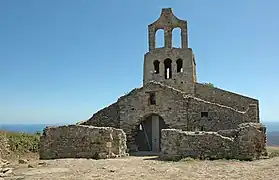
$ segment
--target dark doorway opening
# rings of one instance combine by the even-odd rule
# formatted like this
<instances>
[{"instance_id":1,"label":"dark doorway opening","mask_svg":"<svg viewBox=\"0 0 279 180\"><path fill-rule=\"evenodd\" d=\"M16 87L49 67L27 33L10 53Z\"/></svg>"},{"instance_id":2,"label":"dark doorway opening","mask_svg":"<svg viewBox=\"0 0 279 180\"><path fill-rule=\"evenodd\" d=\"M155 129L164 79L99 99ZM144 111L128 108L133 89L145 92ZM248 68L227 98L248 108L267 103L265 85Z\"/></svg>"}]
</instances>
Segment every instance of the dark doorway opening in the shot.
<instances>
[{"instance_id":1,"label":"dark doorway opening","mask_svg":"<svg viewBox=\"0 0 279 180\"><path fill-rule=\"evenodd\" d=\"M162 117L156 114L152 114L148 116L144 118L144 119L137 127L137 133L135 139L136 144L138 149L138 151L145 151L160 152L161 148L161 130L169 128L169 127L164 121Z\"/></svg>"}]
</instances>

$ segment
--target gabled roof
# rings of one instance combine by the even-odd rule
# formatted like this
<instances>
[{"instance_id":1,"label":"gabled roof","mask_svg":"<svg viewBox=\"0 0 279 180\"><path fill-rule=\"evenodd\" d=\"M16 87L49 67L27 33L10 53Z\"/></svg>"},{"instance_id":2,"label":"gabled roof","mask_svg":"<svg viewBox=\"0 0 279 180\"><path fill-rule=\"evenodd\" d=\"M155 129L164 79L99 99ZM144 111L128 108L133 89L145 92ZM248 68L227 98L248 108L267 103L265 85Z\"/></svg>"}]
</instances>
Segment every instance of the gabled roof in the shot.
<instances>
[{"instance_id":1,"label":"gabled roof","mask_svg":"<svg viewBox=\"0 0 279 180\"><path fill-rule=\"evenodd\" d=\"M230 109L239 113L244 113L248 111L249 109L249 108L244 111L240 111L231 107L224 105L208 101L205 100L194 96L186 93L186 92L180 90L168 85L155 81L151 81L149 82L140 88L136 88L131 91L127 94L122 96L119 98L118 97L118 101L123 99L128 96L130 96L137 92L142 90L151 85L153 85L161 87L163 89L167 89L177 94L178 95L182 96L182 98L187 99L191 99L205 103L218 106L222 108L225 108Z\"/></svg>"},{"instance_id":2,"label":"gabled roof","mask_svg":"<svg viewBox=\"0 0 279 180\"><path fill-rule=\"evenodd\" d=\"M129 93L122 96L118 98L118 101L128 96L132 96L131 95L146 88L153 85L156 86L158 86L164 89L168 89L177 93L180 93L181 95L186 94L186 93L182 91L167 85L156 81L149 81L148 83L139 88L135 88L129 92Z\"/></svg>"}]
</instances>

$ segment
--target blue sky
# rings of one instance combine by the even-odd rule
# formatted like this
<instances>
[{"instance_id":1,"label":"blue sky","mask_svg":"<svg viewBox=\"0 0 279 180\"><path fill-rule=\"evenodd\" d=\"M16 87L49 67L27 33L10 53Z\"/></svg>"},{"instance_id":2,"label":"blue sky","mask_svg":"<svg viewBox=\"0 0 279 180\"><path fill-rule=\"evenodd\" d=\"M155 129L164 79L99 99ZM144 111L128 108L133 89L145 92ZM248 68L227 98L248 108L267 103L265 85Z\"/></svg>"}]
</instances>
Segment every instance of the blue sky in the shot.
<instances>
[{"instance_id":1,"label":"blue sky","mask_svg":"<svg viewBox=\"0 0 279 180\"><path fill-rule=\"evenodd\" d=\"M71 123L89 118L94 112L115 101L120 95L142 85L143 61L143 55L148 51L147 32L147 25L155 21L160 16L161 8L171 7L177 17L188 21L189 37L189 45L193 50L196 57L198 82L212 82L215 86L260 99L260 107L261 121L278 121L279 83L278 79L279 25L279 0L238 0L230 1L218 0L206 1L202 0L186 1L142 0L138 1L124 0L119 1L67 0L50 0L46 1L28 0L23 1L7 0L0 0L0 123ZM174 38L178 39L175 33Z\"/></svg>"}]
</instances>

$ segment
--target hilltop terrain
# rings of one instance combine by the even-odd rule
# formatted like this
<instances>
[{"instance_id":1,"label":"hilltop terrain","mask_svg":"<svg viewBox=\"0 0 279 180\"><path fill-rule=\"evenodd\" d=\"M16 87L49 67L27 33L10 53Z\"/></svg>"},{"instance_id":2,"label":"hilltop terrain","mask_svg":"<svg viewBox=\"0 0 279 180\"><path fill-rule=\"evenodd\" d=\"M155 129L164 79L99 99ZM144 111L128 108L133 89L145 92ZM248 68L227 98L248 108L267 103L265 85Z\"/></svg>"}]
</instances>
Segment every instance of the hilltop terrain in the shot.
<instances>
[{"instance_id":1,"label":"hilltop terrain","mask_svg":"<svg viewBox=\"0 0 279 180\"><path fill-rule=\"evenodd\" d=\"M104 180L115 179L119 180L144 179L158 179L162 180L177 179L200 180L198 179L217 180L221 180L225 179L229 180L238 179L248 180L263 179L279 179L279 157L275 158L250 162L231 160L201 161L189 159L178 161L180 162L168 162L156 160L156 157L125 157L127 158L102 160L82 159L66 159L42 161L34 161L30 162L29 169L27 164L14 165L16 168L13 172L14 179L24 178L26 180L36 180L40 179L49 180L57 180L61 179L74 180L78 179L87 180L95 179Z\"/></svg>"},{"instance_id":2,"label":"hilltop terrain","mask_svg":"<svg viewBox=\"0 0 279 180\"><path fill-rule=\"evenodd\" d=\"M51 180L65 179L70 180L81 179L85 180L88 179L120 179L124 180L137 179L158 179L162 180L167 179L212 179L216 180L220 179L241 179L245 180L264 179L279 179L279 156L279 147L269 147L268 149L272 158L259 160L250 162L249 161L227 160L204 161L196 160L189 158L183 159L177 162L173 161L161 161L155 156L143 156L139 157L133 156L116 159L97 160L89 159L75 159L39 160L38 155L38 141L39 134L28 134L18 133L0 132L0 149L2 154L2 158L8 159L10 162L0 160L0 165L5 166L0 169L0 180L2 175L5 179L19 179L34 180L38 179Z\"/></svg>"},{"instance_id":3,"label":"hilltop terrain","mask_svg":"<svg viewBox=\"0 0 279 180\"><path fill-rule=\"evenodd\" d=\"M46 126L63 125L61 124L4 124L0 125L0 131L3 130L17 132L33 134L37 132L42 132L42 131ZM265 124L267 128L267 145L270 146L279 146L279 122L273 121L275 122L266 122L262 123Z\"/></svg>"}]
</instances>

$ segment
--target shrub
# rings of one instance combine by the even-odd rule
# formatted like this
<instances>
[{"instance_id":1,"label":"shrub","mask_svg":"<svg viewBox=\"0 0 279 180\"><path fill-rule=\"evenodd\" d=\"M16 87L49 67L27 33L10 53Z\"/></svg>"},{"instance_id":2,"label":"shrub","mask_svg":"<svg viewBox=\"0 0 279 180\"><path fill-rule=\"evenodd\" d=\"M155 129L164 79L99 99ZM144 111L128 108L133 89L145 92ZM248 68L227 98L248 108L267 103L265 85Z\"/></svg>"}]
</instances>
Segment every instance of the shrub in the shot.
<instances>
[{"instance_id":1,"label":"shrub","mask_svg":"<svg viewBox=\"0 0 279 180\"><path fill-rule=\"evenodd\" d=\"M28 152L38 152L39 148L40 133L31 134L23 133L11 132L7 132L6 135L9 143L10 149L11 151Z\"/></svg>"},{"instance_id":2,"label":"shrub","mask_svg":"<svg viewBox=\"0 0 279 180\"><path fill-rule=\"evenodd\" d=\"M215 87L214 84L213 84L209 82L207 83L205 83L203 84L213 88Z\"/></svg>"}]
</instances>

